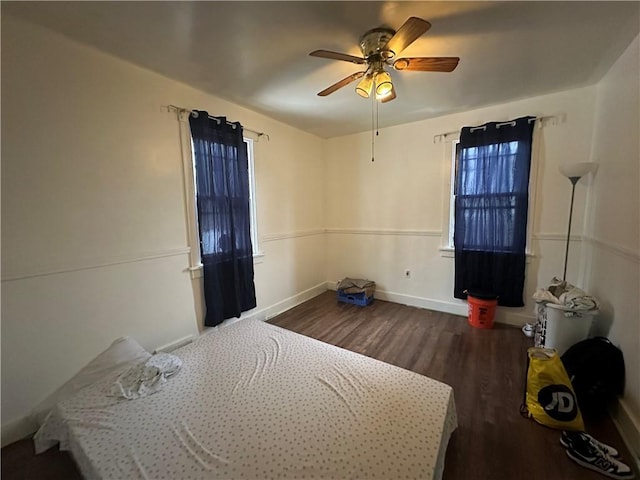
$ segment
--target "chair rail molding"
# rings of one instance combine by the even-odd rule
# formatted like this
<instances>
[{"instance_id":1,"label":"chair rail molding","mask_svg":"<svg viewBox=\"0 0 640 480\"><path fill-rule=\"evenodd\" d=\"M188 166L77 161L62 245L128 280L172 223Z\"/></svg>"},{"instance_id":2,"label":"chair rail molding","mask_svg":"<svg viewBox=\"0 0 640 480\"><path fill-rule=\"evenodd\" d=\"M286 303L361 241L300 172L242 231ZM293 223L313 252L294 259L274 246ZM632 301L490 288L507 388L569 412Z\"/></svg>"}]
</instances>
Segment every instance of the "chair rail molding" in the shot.
<instances>
[{"instance_id":1,"label":"chair rail molding","mask_svg":"<svg viewBox=\"0 0 640 480\"><path fill-rule=\"evenodd\" d=\"M614 243L589 236L585 236L584 240L593 246L598 247L608 252L628 260L638 263L640 263L640 252Z\"/></svg>"},{"instance_id":2,"label":"chair rail molding","mask_svg":"<svg viewBox=\"0 0 640 480\"><path fill-rule=\"evenodd\" d=\"M404 236L414 236L437 237L441 237L443 231L439 230L406 229L383 229L361 228L329 228L324 231L329 234L363 235L381 235Z\"/></svg>"},{"instance_id":3,"label":"chair rail molding","mask_svg":"<svg viewBox=\"0 0 640 480\"><path fill-rule=\"evenodd\" d=\"M2 278L2 282L14 281L36 277L46 276L72 272L106 267L123 264L152 260L189 254L191 250L189 247L179 247L177 248L133 253L129 254L81 259L70 263L53 264L40 266L27 266L22 270L3 272Z\"/></svg>"},{"instance_id":4,"label":"chair rail molding","mask_svg":"<svg viewBox=\"0 0 640 480\"><path fill-rule=\"evenodd\" d=\"M317 229L299 230L295 231L261 235L261 242L269 242L279 240L308 236L320 235L325 233L325 229L319 228Z\"/></svg>"}]
</instances>

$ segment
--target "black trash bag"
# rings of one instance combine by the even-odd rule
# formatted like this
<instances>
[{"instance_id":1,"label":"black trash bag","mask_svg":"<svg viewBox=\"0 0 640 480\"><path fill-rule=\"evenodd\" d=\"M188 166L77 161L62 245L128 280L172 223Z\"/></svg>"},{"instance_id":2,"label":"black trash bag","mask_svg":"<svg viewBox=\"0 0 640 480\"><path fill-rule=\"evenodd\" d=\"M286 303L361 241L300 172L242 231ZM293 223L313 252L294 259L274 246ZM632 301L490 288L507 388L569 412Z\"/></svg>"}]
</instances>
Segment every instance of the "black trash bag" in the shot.
<instances>
[{"instance_id":1,"label":"black trash bag","mask_svg":"<svg viewBox=\"0 0 640 480\"><path fill-rule=\"evenodd\" d=\"M561 359L570 378L576 395L580 410L585 418L598 419L606 415L610 404L617 396L623 394L625 379L625 367L622 352L605 337L595 337L576 343L562 355Z\"/></svg>"}]
</instances>

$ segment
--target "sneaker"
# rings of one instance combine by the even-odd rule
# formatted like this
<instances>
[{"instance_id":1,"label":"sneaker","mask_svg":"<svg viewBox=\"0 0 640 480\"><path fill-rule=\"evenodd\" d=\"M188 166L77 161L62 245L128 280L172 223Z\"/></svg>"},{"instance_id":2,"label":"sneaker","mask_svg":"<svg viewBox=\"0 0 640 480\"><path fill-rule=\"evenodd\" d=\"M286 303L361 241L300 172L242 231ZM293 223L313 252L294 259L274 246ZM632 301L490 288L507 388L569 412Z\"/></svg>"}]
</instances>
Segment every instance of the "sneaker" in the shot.
<instances>
[{"instance_id":1,"label":"sneaker","mask_svg":"<svg viewBox=\"0 0 640 480\"><path fill-rule=\"evenodd\" d=\"M608 456L595 446L592 442L580 437L576 437L571 446L566 450L567 456L575 462L584 467L595 471L611 478L620 479L631 479L635 477L629 466Z\"/></svg>"},{"instance_id":2,"label":"sneaker","mask_svg":"<svg viewBox=\"0 0 640 480\"><path fill-rule=\"evenodd\" d=\"M523 331L524 335L530 338L534 337L535 330L535 326L531 324L527 323L522 327L522 333Z\"/></svg>"},{"instance_id":3,"label":"sneaker","mask_svg":"<svg viewBox=\"0 0 640 480\"><path fill-rule=\"evenodd\" d=\"M618 450L611 446L601 442L585 432L571 431L563 431L561 435L560 442L565 448L572 448L572 443L579 437L584 441L589 441L597 448L608 456L614 458L621 458L621 455Z\"/></svg>"}]
</instances>

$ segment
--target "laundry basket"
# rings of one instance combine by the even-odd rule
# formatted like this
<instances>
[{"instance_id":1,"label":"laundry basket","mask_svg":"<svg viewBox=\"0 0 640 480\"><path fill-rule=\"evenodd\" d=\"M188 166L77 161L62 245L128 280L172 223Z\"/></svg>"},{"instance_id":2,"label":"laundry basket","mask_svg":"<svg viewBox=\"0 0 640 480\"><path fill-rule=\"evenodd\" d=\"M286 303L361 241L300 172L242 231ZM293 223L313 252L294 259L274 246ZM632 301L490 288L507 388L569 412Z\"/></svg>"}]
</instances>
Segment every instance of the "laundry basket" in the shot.
<instances>
[{"instance_id":1,"label":"laundry basket","mask_svg":"<svg viewBox=\"0 0 640 480\"><path fill-rule=\"evenodd\" d=\"M589 334L594 318L599 312L598 310L577 310L553 303L537 302L537 319L535 329L534 341L536 347L554 348L560 356L570 347L574 344L587 338Z\"/></svg>"}]
</instances>

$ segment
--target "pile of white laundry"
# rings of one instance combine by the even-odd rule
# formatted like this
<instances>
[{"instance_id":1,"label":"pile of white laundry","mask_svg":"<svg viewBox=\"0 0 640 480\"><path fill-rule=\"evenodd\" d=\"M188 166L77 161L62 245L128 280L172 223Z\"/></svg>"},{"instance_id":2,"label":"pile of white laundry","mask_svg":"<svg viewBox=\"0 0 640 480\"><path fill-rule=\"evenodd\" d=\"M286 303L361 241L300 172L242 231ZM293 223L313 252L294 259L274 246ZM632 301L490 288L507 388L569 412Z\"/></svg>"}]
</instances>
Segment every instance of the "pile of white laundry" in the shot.
<instances>
[{"instance_id":1,"label":"pile of white laundry","mask_svg":"<svg viewBox=\"0 0 640 480\"><path fill-rule=\"evenodd\" d=\"M147 396L159 391L166 382L168 378L176 374L183 364L179 357L166 353L157 353L148 358L146 361L136 364L120 375L114 384L112 385L110 395L122 397L131 400Z\"/></svg>"},{"instance_id":2,"label":"pile of white laundry","mask_svg":"<svg viewBox=\"0 0 640 480\"><path fill-rule=\"evenodd\" d=\"M540 288L532 295L536 302L557 304L573 310L597 310L599 307L599 302L595 297L591 296L581 289L574 286L564 281L554 277L549 287L545 289Z\"/></svg>"}]
</instances>

